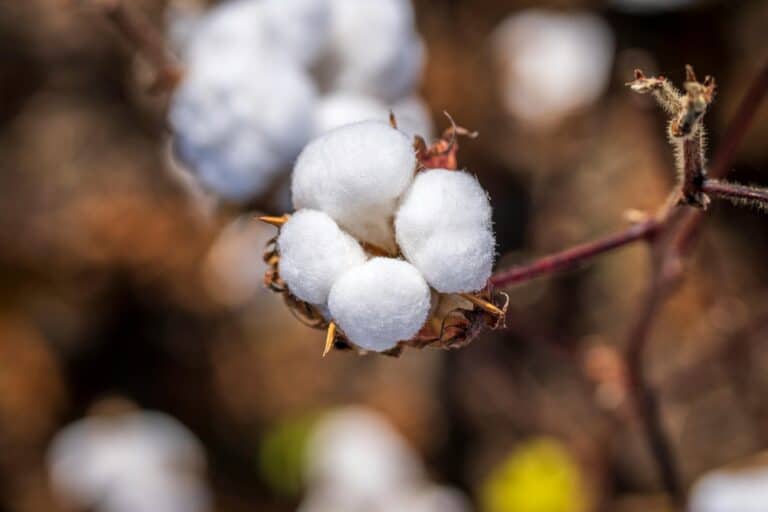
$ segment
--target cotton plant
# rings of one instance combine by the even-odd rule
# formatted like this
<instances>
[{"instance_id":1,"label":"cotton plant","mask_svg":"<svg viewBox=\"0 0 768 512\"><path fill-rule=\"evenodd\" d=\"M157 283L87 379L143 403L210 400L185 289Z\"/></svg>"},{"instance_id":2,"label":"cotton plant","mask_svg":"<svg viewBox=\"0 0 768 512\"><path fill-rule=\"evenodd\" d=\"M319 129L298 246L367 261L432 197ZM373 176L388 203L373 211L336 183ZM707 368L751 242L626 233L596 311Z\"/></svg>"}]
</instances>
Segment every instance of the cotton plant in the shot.
<instances>
[{"instance_id":1,"label":"cotton plant","mask_svg":"<svg viewBox=\"0 0 768 512\"><path fill-rule=\"evenodd\" d=\"M81 508L102 512L148 512L160 510L167 512L204 512L212 510L210 490L202 475L205 462L203 448L193 434L176 420L159 412L141 411L116 400L100 402L95 413L69 425L56 434L48 450L48 465L53 491L65 502Z\"/></svg>"},{"instance_id":2,"label":"cotton plant","mask_svg":"<svg viewBox=\"0 0 768 512\"><path fill-rule=\"evenodd\" d=\"M305 460L306 496L298 508L299 512L355 512L363 510L371 512L465 512L470 510L467 498L457 490L431 482L427 477L421 459L405 441L380 414L363 407L349 407L326 414L319 422L308 439Z\"/></svg>"},{"instance_id":3,"label":"cotton plant","mask_svg":"<svg viewBox=\"0 0 768 512\"><path fill-rule=\"evenodd\" d=\"M416 31L411 0L379 0L371 3L354 0L228 0L206 11L190 0L176 0L169 10L168 37L185 70L171 98L168 118L176 157L194 174L202 187L225 201L241 203L264 197L277 188L303 146L313 137L349 122L368 120L387 121L391 111L400 118L403 130L411 136L432 137L431 121L422 100L413 95L425 61L424 44Z\"/></svg>"},{"instance_id":4,"label":"cotton plant","mask_svg":"<svg viewBox=\"0 0 768 512\"><path fill-rule=\"evenodd\" d=\"M469 342L483 325L498 326L504 318L504 295L494 294L487 284L494 262L495 246L489 197L474 176L455 167L455 128L449 129L445 138L428 148L419 138L415 144L394 125L376 121L363 121L335 129L311 141L298 156L292 175L293 214L261 219L279 227L279 233L268 247L265 258L270 267L265 280L271 288L285 296L287 304L312 326L327 329L325 354L334 346L397 355L406 346L420 347L433 345L450 348Z\"/></svg>"}]
</instances>

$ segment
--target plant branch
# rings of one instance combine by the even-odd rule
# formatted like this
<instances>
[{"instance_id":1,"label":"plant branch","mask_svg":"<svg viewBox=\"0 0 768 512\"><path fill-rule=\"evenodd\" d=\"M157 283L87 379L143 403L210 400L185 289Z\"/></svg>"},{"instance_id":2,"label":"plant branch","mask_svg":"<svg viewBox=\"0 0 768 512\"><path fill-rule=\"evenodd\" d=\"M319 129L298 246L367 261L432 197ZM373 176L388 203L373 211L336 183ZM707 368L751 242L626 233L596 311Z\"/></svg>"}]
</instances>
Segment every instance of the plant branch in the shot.
<instances>
[{"instance_id":1,"label":"plant branch","mask_svg":"<svg viewBox=\"0 0 768 512\"><path fill-rule=\"evenodd\" d=\"M738 184L720 180L709 179L704 181L701 190L711 196L730 200L736 203L743 203L752 204L764 208L768 208L768 189Z\"/></svg>"},{"instance_id":2,"label":"plant branch","mask_svg":"<svg viewBox=\"0 0 768 512\"><path fill-rule=\"evenodd\" d=\"M116 29L151 66L155 72L155 81L151 88L154 91L166 91L174 89L182 77L182 69L178 61L168 50L162 36L146 18L134 10L122 0L93 0L93 2Z\"/></svg>"},{"instance_id":3,"label":"plant branch","mask_svg":"<svg viewBox=\"0 0 768 512\"><path fill-rule=\"evenodd\" d=\"M653 237L659 225L656 220L651 219L633 225L625 230L601 239L579 245L561 252L540 258L527 265L513 267L495 274L489 280L494 287L507 287L529 281L541 276L572 268L595 257L640 240L648 240Z\"/></svg>"}]
</instances>

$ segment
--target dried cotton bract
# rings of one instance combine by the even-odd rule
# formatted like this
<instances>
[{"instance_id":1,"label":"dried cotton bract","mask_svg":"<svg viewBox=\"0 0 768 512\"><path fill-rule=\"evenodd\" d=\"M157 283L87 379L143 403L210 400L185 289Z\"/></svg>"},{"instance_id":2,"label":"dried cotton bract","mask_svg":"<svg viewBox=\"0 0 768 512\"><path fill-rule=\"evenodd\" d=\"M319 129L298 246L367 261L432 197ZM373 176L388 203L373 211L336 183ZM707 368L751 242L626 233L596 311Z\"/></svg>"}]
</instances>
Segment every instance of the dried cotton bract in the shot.
<instances>
[{"instance_id":1,"label":"dried cotton bract","mask_svg":"<svg viewBox=\"0 0 768 512\"><path fill-rule=\"evenodd\" d=\"M493 263L495 244L491 226L491 210L487 195L473 175L450 168L426 169L436 161L449 168L455 160L455 135L469 133L455 126L429 148L419 138L411 145L405 135L392 126L372 120L343 126L314 140L302 152L293 170L293 203L298 212L291 216L261 218L280 228L280 233L269 245L264 260L271 266L264 280L271 289L283 294L290 309L311 327L327 328L326 349L352 346L362 350L398 355L403 346L454 348L470 342L484 325L494 328L502 324L506 307L501 294L495 296L487 285Z\"/></svg>"}]
</instances>

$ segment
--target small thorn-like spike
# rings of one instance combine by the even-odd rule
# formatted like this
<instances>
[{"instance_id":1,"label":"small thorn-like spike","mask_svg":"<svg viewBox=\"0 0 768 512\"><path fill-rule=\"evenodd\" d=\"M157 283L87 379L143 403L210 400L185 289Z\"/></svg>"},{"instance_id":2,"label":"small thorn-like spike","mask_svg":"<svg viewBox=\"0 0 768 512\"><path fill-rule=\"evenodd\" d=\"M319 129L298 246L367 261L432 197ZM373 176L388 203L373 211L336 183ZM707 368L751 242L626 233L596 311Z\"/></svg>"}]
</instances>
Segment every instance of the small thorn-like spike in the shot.
<instances>
[{"instance_id":1,"label":"small thorn-like spike","mask_svg":"<svg viewBox=\"0 0 768 512\"><path fill-rule=\"evenodd\" d=\"M497 316L503 316L504 312L500 309L491 303L480 298L472 294L468 293L461 293L460 296L465 299L484 310L488 312Z\"/></svg>"},{"instance_id":2,"label":"small thorn-like spike","mask_svg":"<svg viewBox=\"0 0 768 512\"><path fill-rule=\"evenodd\" d=\"M326 355L330 352L333 347L336 336L336 326L334 322L331 322L328 326L327 331L324 350L322 356L322 357L326 357Z\"/></svg>"},{"instance_id":3,"label":"small thorn-like spike","mask_svg":"<svg viewBox=\"0 0 768 512\"><path fill-rule=\"evenodd\" d=\"M272 225L276 227L281 227L289 219L289 215L286 214L281 216L262 216L258 217L259 220L268 224Z\"/></svg>"},{"instance_id":4,"label":"small thorn-like spike","mask_svg":"<svg viewBox=\"0 0 768 512\"><path fill-rule=\"evenodd\" d=\"M394 113L391 109L389 112L389 122L392 128L397 129L398 129L398 126L396 118Z\"/></svg>"},{"instance_id":5,"label":"small thorn-like spike","mask_svg":"<svg viewBox=\"0 0 768 512\"><path fill-rule=\"evenodd\" d=\"M686 72L686 81L691 82L696 82L697 80L694 70L692 66L688 64L685 68Z\"/></svg>"}]
</instances>

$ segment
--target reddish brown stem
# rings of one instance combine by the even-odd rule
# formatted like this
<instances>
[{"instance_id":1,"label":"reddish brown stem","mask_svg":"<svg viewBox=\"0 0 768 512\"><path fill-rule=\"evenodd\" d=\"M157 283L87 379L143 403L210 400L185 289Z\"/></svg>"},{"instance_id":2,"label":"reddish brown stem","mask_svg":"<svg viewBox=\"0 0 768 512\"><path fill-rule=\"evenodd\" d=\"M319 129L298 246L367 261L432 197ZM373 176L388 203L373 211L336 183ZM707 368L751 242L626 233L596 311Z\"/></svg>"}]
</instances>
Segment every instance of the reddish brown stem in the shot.
<instances>
[{"instance_id":1,"label":"reddish brown stem","mask_svg":"<svg viewBox=\"0 0 768 512\"><path fill-rule=\"evenodd\" d=\"M155 82L152 88L156 90L170 90L174 88L182 76L182 70L177 60L167 49L163 38L151 23L122 0L96 0L96 3L105 16L142 57L148 61L155 71L156 75Z\"/></svg>"},{"instance_id":2,"label":"reddish brown stem","mask_svg":"<svg viewBox=\"0 0 768 512\"><path fill-rule=\"evenodd\" d=\"M768 206L768 189L742 185L719 180L705 180L701 188L705 193L715 197L727 199L739 202L742 201L754 203L764 207Z\"/></svg>"},{"instance_id":3,"label":"reddish brown stem","mask_svg":"<svg viewBox=\"0 0 768 512\"><path fill-rule=\"evenodd\" d=\"M558 253L541 258L527 265L515 267L494 274L489 281L494 287L507 287L534 279L538 277L568 269L602 254L637 241L650 239L658 229L659 223L655 220L648 220L632 226L625 230L598 240L582 244Z\"/></svg>"}]
</instances>

